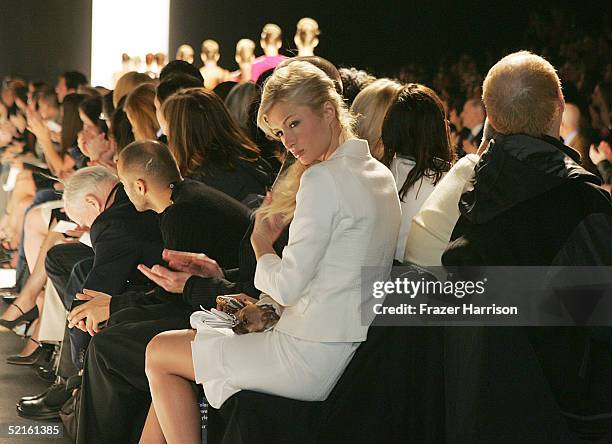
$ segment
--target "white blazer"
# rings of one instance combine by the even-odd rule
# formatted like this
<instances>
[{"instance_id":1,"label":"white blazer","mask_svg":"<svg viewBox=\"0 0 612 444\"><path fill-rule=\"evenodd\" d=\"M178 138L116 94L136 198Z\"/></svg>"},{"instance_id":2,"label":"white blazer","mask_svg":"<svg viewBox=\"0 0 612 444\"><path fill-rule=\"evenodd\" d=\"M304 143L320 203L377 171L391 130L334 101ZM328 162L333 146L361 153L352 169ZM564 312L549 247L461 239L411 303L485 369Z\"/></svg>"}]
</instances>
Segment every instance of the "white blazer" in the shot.
<instances>
[{"instance_id":1,"label":"white blazer","mask_svg":"<svg viewBox=\"0 0 612 444\"><path fill-rule=\"evenodd\" d=\"M372 266L383 267L384 279L388 276L393 260L401 218L401 210L394 179L390 171L370 155L367 142L359 139L350 139L339 147L327 160L309 167L303 175L296 198L296 209L289 230L289 240L281 258L274 254L262 255L256 264L255 287L269 295L284 308L276 330L301 339L322 342L360 342L366 339L368 326L362 323L360 308L362 303L361 288L361 267Z\"/></svg>"}]
</instances>

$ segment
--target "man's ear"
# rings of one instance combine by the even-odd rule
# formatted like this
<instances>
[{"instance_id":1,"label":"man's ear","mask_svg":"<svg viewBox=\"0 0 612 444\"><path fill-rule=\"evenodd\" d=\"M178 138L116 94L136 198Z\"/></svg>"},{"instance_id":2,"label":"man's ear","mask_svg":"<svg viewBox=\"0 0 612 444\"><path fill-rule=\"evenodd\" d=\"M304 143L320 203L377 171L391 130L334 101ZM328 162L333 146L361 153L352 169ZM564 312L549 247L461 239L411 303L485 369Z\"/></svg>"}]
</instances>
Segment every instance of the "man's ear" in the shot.
<instances>
[{"instance_id":1,"label":"man's ear","mask_svg":"<svg viewBox=\"0 0 612 444\"><path fill-rule=\"evenodd\" d=\"M137 179L135 183L135 188L138 192L139 194L144 195L146 194L147 190L147 185L145 181L141 179Z\"/></svg>"},{"instance_id":2,"label":"man's ear","mask_svg":"<svg viewBox=\"0 0 612 444\"><path fill-rule=\"evenodd\" d=\"M103 210L102 205L98 198L93 194L89 193L89 194L85 195L85 202L87 206L91 206L94 210L95 209L96 213L101 213Z\"/></svg>"}]
</instances>

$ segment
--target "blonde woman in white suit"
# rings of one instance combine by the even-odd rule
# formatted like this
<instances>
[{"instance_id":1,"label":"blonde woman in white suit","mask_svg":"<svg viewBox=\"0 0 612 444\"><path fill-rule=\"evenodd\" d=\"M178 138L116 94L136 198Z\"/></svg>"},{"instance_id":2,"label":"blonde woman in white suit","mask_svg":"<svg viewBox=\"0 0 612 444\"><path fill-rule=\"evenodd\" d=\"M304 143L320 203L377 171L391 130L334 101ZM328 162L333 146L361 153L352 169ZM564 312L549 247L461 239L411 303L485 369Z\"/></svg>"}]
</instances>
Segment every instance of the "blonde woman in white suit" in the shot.
<instances>
[{"instance_id":1,"label":"blonde woman in white suit","mask_svg":"<svg viewBox=\"0 0 612 444\"><path fill-rule=\"evenodd\" d=\"M368 328L361 320L361 267L378 266L388 272L392 264L401 217L401 211L393 176L386 167L370 155L367 142L355 138L351 129L353 121L333 83L321 70L306 62L296 61L276 70L265 85L257 123L269 135L281 141L297 160L279 180L258 211L251 241L257 260L255 285L279 307L280 319L271 331L229 336L208 330L165 332L153 339L147 348L147 370L153 402L142 437L153 443L156 435L170 443L197 443L200 438L199 406L188 381L202 383L209 404L218 409L227 398L241 390L250 390L306 401L324 401L342 374L360 343L366 340ZM288 244L280 258L271 247L286 223L290 223Z\"/></svg>"}]
</instances>

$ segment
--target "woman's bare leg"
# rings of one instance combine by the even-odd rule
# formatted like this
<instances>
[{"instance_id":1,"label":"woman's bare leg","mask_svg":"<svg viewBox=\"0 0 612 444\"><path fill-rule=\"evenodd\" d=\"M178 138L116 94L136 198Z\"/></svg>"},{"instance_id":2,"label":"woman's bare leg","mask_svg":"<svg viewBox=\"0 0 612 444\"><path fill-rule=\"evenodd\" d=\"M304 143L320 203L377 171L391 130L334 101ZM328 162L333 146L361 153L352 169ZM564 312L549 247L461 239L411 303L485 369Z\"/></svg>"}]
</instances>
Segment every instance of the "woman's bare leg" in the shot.
<instances>
[{"instance_id":1,"label":"woman's bare leg","mask_svg":"<svg viewBox=\"0 0 612 444\"><path fill-rule=\"evenodd\" d=\"M181 330L161 333L152 339L147 347L146 356L146 371L150 386L154 410L166 440L170 444L197 444L201 442L201 419L197 399L191 383L195 380L191 350L191 345L196 333L192 330ZM145 428L154 426L154 424L147 424Z\"/></svg>"},{"instance_id":2,"label":"woman's bare leg","mask_svg":"<svg viewBox=\"0 0 612 444\"><path fill-rule=\"evenodd\" d=\"M34 207L26 214L24 224L24 250L27 263L31 273L32 273L37 261L43 243L49 232L49 220L45 221L43 215L44 211L42 208Z\"/></svg>"},{"instance_id":3,"label":"woman's bare leg","mask_svg":"<svg viewBox=\"0 0 612 444\"><path fill-rule=\"evenodd\" d=\"M19 295L14 302L22 310L26 312L33 308L36 302L36 299L42 291L47 279L47 275L45 267L45 261L48 250L59 240L63 238L62 234L51 231L43 243L41 250L31 275L28 278ZM6 311L2 314L1 319L9 320L13 320L19 317L22 313L15 307L10 304Z\"/></svg>"},{"instance_id":4,"label":"woman's bare leg","mask_svg":"<svg viewBox=\"0 0 612 444\"><path fill-rule=\"evenodd\" d=\"M24 197L23 199L17 202L9 216L6 232L11 249L16 250L19 246L21 230L22 230L26 211L32 204L34 197L33 195Z\"/></svg>"},{"instance_id":5,"label":"woman's bare leg","mask_svg":"<svg viewBox=\"0 0 612 444\"><path fill-rule=\"evenodd\" d=\"M167 444L164 436L160 425L156 415L153 403L151 403L149 411L146 420L144 428L140 437L139 444Z\"/></svg>"},{"instance_id":6,"label":"woman's bare leg","mask_svg":"<svg viewBox=\"0 0 612 444\"><path fill-rule=\"evenodd\" d=\"M36 187L30 170L23 170L18 176L15 186L11 194L6 210L7 218L2 220L2 230L3 234L10 242L11 248L17 248L23 224L23 218L26 210L31 204L36 193Z\"/></svg>"}]
</instances>

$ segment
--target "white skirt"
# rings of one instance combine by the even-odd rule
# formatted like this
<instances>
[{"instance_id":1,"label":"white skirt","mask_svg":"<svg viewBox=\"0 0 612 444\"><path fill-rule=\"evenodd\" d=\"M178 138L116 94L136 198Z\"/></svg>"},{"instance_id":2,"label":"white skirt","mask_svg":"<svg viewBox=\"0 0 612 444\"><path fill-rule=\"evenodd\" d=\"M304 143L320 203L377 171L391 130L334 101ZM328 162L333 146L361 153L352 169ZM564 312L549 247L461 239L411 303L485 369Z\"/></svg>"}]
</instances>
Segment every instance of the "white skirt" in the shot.
<instances>
[{"instance_id":1,"label":"white skirt","mask_svg":"<svg viewBox=\"0 0 612 444\"><path fill-rule=\"evenodd\" d=\"M360 343L325 343L302 340L275 330L265 332L236 335L231 332L198 325L197 333L192 345L192 355L196 382L203 386L208 403L215 408L219 408L231 396L241 390L250 390L305 401L322 401L326 399L347 366Z\"/></svg>"}]
</instances>

